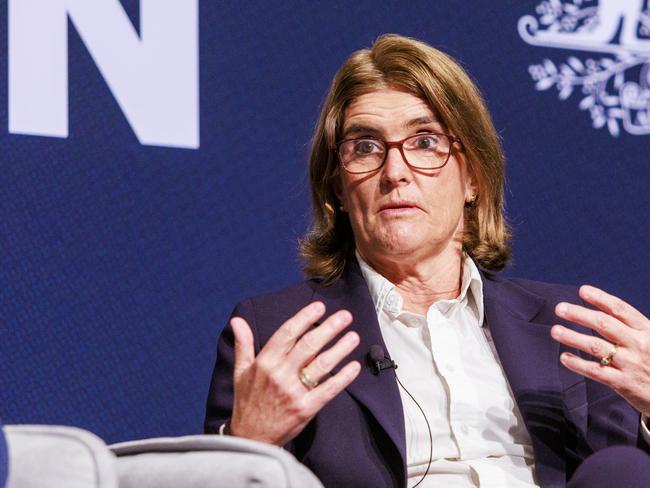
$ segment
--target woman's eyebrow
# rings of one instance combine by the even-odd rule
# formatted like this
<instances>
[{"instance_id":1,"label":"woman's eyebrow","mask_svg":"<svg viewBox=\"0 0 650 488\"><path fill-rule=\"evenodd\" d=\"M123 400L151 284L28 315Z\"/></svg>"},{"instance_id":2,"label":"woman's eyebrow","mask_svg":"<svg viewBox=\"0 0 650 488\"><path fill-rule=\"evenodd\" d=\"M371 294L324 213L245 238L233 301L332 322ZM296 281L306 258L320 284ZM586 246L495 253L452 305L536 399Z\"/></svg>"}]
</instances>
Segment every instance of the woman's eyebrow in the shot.
<instances>
[{"instance_id":1,"label":"woman's eyebrow","mask_svg":"<svg viewBox=\"0 0 650 488\"><path fill-rule=\"evenodd\" d=\"M359 134L363 133L376 135L380 134L380 130L376 128L359 124L353 124L346 128L343 133L341 137L345 138L351 135Z\"/></svg>"},{"instance_id":2,"label":"woman's eyebrow","mask_svg":"<svg viewBox=\"0 0 650 488\"><path fill-rule=\"evenodd\" d=\"M342 138L344 139L352 135L364 134L381 135L381 130L377 128L361 124L353 124L343 130ZM437 119L431 115L425 115L423 116L417 117L406 122L405 127L408 129L419 126L430 124L436 124L440 125Z\"/></svg>"},{"instance_id":3,"label":"woman's eyebrow","mask_svg":"<svg viewBox=\"0 0 650 488\"><path fill-rule=\"evenodd\" d=\"M439 124L438 120L434 116L430 116L425 116L419 117L409 120L405 125L406 128L412 128L416 126L431 124Z\"/></svg>"}]
</instances>

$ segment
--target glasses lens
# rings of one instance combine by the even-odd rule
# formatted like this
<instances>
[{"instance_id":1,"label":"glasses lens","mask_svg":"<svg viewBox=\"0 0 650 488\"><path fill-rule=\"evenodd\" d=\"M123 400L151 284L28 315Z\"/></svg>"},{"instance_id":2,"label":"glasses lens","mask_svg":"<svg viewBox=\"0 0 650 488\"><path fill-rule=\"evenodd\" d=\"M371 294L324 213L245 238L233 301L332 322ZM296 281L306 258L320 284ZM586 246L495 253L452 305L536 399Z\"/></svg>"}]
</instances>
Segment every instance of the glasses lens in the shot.
<instances>
[{"instance_id":1,"label":"glasses lens","mask_svg":"<svg viewBox=\"0 0 650 488\"><path fill-rule=\"evenodd\" d=\"M344 167L349 171L355 173L369 172L378 168L382 165L385 153L385 147L382 141L369 138L363 138L344 141L340 144L338 150L339 158Z\"/></svg>"},{"instance_id":2,"label":"glasses lens","mask_svg":"<svg viewBox=\"0 0 650 488\"><path fill-rule=\"evenodd\" d=\"M410 165L422 168L433 169L444 165L448 158L450 151L450 143L449 138L444 135L434 134L419 134L405 140L403 144L403 151Z\"/></svg>"}]
</instances>

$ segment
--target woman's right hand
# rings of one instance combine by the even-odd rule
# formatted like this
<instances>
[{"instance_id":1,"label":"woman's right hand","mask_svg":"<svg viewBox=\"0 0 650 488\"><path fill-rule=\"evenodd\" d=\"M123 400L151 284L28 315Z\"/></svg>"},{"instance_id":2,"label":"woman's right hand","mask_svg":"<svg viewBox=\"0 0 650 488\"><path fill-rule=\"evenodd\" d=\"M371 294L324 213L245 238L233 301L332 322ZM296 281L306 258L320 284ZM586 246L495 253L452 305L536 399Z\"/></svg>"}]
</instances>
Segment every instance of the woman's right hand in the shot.
<instances>
[{"instance_id":1,"label":"woman's right hand","mask_svg":"<svg viewBox=\"0 0 650 488\"><path fill-rule=\"evenodd\" d=\"M359 335L350 331L342 337L330 348L321 352L324 347L352 322L352 315L346 310L337 311L317 327L310 330L311 326L325 314L325 306L320 302L312 302L282 324L255 357L253 335L247 322L239 317L232 318L230 323L235 337L234 400L230 429L232 435L261 441L281 446L287 443L300 433L317 412L353 381L359 373L361 366L358 361L351 361L336 373L311 389L302 382L300 376L301 372L315 382L319 382L344 358L359 344Z\"/></svg>"}]
</instances>

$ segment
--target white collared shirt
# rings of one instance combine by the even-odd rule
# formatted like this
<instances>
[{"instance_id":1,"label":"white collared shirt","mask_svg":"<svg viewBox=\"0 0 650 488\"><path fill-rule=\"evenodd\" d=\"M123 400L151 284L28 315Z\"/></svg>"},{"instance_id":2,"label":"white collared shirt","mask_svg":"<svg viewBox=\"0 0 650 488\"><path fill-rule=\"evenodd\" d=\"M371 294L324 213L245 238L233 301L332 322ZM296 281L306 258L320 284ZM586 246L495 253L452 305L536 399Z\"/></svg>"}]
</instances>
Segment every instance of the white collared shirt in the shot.
<instances>
[{"instance_id":1,"label":"white collared shirt","mask_svg":"<svg viewBox=\"0 0 650 488\"><path fill-rule=\"evenodd\" d=\"M376 310L382 335L390 356L398 365L396 373L400 381L418 402L426 414L433 435L433 460L426 477L419 487L536 487L532 443L490 339L488 329L483 326L483 291L481 277L475 264L468 256L464 259L460 295L455 299L438 301L431 306L425 316L404 310L402 298L395 286L373 269L356 254ZM423 414L406 392L400 387L405 422L407 463L409 487L418 482L426 470L429 459L430 445L429 434Z\"/></svg>"}]
</instances>

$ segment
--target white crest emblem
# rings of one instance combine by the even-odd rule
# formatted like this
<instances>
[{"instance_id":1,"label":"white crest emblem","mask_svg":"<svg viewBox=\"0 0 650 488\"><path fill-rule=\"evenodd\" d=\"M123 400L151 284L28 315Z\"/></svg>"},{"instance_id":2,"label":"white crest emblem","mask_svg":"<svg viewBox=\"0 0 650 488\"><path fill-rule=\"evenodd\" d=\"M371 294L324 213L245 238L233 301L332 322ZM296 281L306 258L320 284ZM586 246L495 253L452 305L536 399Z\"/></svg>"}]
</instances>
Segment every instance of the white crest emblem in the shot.
<instances>
[{"instance_id":1,"label":"white crest emblem","mask_svg":"<svg viewBox=\"0 0 650 488\"><path fill-rule=\"evenodd\" d=\"M572 56L558 66L548 58L541 63L529 66L529 72L538 91L547 90L555 86L561 100L568 99L576 88L581 88L583 97L579 103L580 110L589 110L594 128L607 127L612 136L618 136L621 128L634 135L650 135L650 5L644 10L645 0L548 0L540 3L536 9L537 17L529 15L519 18L518 31L524 41L532 45L601 53L584 59Z\"/></svg>"}]
</instances>

